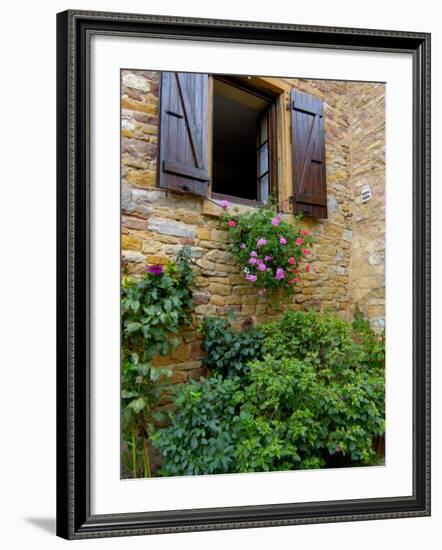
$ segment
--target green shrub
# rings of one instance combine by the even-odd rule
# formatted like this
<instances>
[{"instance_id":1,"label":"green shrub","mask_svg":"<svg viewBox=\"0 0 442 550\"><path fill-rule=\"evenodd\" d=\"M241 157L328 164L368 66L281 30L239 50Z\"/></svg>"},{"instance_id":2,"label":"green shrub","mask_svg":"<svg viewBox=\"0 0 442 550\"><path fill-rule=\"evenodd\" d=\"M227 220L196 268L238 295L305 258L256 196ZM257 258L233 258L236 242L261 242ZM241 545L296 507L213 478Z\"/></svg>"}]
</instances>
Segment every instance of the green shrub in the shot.
<instances>
[{"instance_id":1,"label":"green shrub","mask_svg":"<svg viewBox=\"0 0 442 550\"><path fill-rule=\"evenodd\" d=\"M189 264L190 255L188 249L184 248L178 254L176 262L171 262L165 267L159 265L149 266L143 276L134 278L123 277L121 294L122 344L121 395L122 413L123 465L132 477L151 477L151 470L148 449L148 438L154 427L154 423L162 420L162 413L154 411L162 394L170 372L168 369L152 368L151 361L156 354L166 355L178 346L178 341L175 336L182 325L189 325L192 317L194 274Z\"/></svg>"},{"instance_id":2,"label":"green shrub","mask_svg":"<svg viewBox=\"0 0 442 550\"><path fill-rule=\"evenodd\" d=\"M160 449L163 459L160 474L164 476L224 473L230 471L232 467L234 447L234 435L232 429L232 422L240 396L238 380L225 380L216 376L209 379L201 378L199 382L191 381L187 384L178 386L175 404L177 413L171 413L171 423L169 427L160 430L153 434L152 439L154 446Z\"/></svg>"},{"instance_id":3,"label":"green shrub","mask_svg":"<svg viewBox=\"0 0 442 550\"><path fill-rule=\"evenodd\" d=\"M373 438L384 433L384 390L383 337L375 334L365 323L353 325L332 314L286 312L281 320L260 327L258 340L253 339L252 354L243 353L245 345L231 348L233 344L242 339L241 332L225 339L232 329L226 320L205 320L204 332L209 353L208 364L217 373L214 378L177 387L176 412L172 417L171 425L155 434L154 441L164 457L162 475L292 470L341 465L362 465L372 463L375 456L372 446ZM220 378L219 373L229 378ZM217 357L210 357L216 351Z\"/></svg>"},{"instance_id":4,"label":"green shrub","mask_svg":"<svg viewBox=\"0 0 442 550\"><path fill-rule=\"evenodd\" d=\"M317 369L332 369L334 377L338 375L341 371L345 373L348 367L357 366L361 358L362 349L357 346L352 336L350 324L343 319L332 313L325 313L321 314L315 311L302 312L298 311L286 311L280 320L266 324L260 328L265 335L264 348L264 353L269 353L273 358L293 357L307 363L313 364Z\"/></svg>"},{"instance_id":5,"label":"green shrub","mask_svg":"<svg viewBox=\"0 0 442 550\"><path fill-rule=\"evenodd\" d=\"M244 377L247 373L249 369L248 364L251 361L262 357L262 351L263 335L260 331L253 328L244 329L240 331L235 331L232 327L228 319L224 318L210 317L205 317L202 324L203 344L203 349L207 351L207 355L203 360L204 365L213 372L229 378L236 376Z\"/></svg>"},{"instance_id":6,"label":"green shrub","mask_svg":"<svg viewBox=\"0 0 442 550\"><path fill-rule=\"evenodd\" d=\"M384 379L377 372L371 373L364 368L356 369L348 368L344 376L334 377L330 369L326 372L316 369L312 362L304 362L294 358L283 358L277 359L268 356L263 360L250 364L249 384L244 390L244 404L235 427L235 438L238 442L235 451L235 470L246 471L301 469L327 466L337 454L340 458L347 457L352 464L369 464L375 455L372 446L373 437L384 432Z\"/></svg>"}]
</instances>

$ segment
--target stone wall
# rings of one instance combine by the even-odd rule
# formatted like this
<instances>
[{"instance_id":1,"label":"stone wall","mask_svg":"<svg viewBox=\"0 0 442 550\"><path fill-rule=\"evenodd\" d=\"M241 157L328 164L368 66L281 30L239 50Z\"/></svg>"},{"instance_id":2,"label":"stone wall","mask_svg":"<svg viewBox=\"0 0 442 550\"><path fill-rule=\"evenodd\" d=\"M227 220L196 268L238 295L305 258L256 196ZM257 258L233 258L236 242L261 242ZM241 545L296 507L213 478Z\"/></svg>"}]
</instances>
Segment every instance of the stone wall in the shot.
<instances>
[{"instance_id":1,"label":"stone wall","mask_svg":"<svg viewBox=\"0 0 442 550\"><path fill-rule=\"evenodd\" d=\"M286 306L294 309L331 308L350 319L356 305L371 318L376 326L382 326L384 303L383 279L384 275L384 86L379 84L286 79L281 82L322 98L324 102L328 207L328 220L305 219L302 224L314 232L316 242L311 259L312 272L303 274L292 303ZM255 324L281 315L268 305L265 298L259 298L253 286L245 281L234 258L227 250L228 234L221 227L217 213L222 210L202 198L163 191L156 186L156 165L158 141L158 76L155 72L126 70L122 74L122 256L126 271L133 274L143 273L147 264L164 263L173 258L184 244L191 248L198 288L195 294L195 329L203 315L223 315L230 309L237 313L239 321L251 318ZM169 358L156 357L155 364L174 365L173 381L181 382L192 376L200 376L202 353L199 334L191 329L182 334L180 348ZM292 193L290 178L279 182L279 203L287 205L287 199ZM367 183L372 187L373 199L365 205L360 204L360 188Z\"/></svg>"}]
</instances>

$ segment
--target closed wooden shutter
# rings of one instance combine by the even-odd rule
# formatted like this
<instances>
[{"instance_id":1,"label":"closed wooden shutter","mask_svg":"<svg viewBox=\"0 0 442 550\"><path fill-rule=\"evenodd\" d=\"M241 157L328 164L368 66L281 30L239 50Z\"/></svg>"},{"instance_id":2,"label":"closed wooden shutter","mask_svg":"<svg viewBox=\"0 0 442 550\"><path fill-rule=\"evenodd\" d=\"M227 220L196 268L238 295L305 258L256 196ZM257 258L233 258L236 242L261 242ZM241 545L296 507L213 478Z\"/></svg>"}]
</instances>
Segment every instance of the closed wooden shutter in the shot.
<instances>
[{"instance_id":1,"label":"closed wooden shutter","mask_svg":"<svg viewBox=\"0 0 442 550\"><path fill-rule=\"evenodd\" d=\"M325 157L324 123L323 118L323 101L311 95L292 89L291 96L292 122L292 151L294 211L319 218L327 218L327 203Z\"/></svg>"},{"instance_id":2,"label":"closed wooden shutter","mask_svg":"<svg viewBox=\"0 0 442 550\"><path fill-rule=\"evenodd\" d=\"M161 79L160 114L160 142L159 185L164 188L195 193L203 196L207 196L209 184L208 157L208 74L163 72Z\"/></svg>"}]
</instances>

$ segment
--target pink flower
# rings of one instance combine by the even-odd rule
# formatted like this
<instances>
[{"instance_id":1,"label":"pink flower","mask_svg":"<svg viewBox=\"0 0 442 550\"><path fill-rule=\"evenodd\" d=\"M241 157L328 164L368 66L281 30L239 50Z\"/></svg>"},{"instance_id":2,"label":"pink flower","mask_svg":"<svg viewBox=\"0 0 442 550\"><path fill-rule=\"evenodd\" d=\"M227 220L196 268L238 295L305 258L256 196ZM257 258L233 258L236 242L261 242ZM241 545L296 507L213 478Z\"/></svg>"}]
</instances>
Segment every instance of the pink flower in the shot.
<instances>
[{"instance_id":1,"label":"pink flower","mask_svg":"<svg viewBox=\"0 0 442 550\"><path fill-rule=\"evenodd\" d=\"M300 282L300 279L296 277L296 278L291 279L289 282L291 284L296 284Z\"/></svg>"},{"instance_id":2,"label":"pink flower","mask_svg":"<svg viewBox=\"0 0 442 550\"><path fill-rule=\"evenodd\" d=\"M260 296L264 296L266 292L266 289L261 289L259 290L258 291L258 295Z\"/></svg>"},{"instance_id":3,"label":"pink flower","mask_svg":"<svg viewBox=\"0 0 442 550\"><path fill-rule=\"evenodd\" d=\"M272 260L272 256L268 255L267 254L264 258L264 261L267 262L271 260Z\"/></svg>"},{"instance_id":4,"label":"pink flower","mask_svg":"<svg viewBox=\"0 0 442 550\"><path fill-rule=\"evenodd\" d=\"M281 236L279 240L280 244L285 245L287 244L287 241L285 237Z\"/></svg>"},{"instance_id":5,"label":"pink flower","mask_svg":"<svg viewBox=\"0 0 442 550\"><path fill-rule=\"evenodd\" d=\"M300 232L301 235L306 236L310 236L311 234L311 232L310 231L306 229L302 229Z\"/></svg>"},{"instance_id":6,"label":"pink flower","mask_svg":"<svg viewBox=\"0 0 442 550\"><path fill-rule=\"evenodd\" d=\"M266 239L262 238L260 238L257 242L257 246L265 246L267 243Z\"/></svg>"},{"instance_id":7,"label":"pink flower","mask_svg":"<svg viewBox=\"0 0 442 550\"><path fill-rule=\"evenodd\" d=\"M305 240L299 237L295 240L295 244L298 245L302 245L304 241Z\"/></svg>"},{"instance_id":8,"label":"pink flower","mask_svg":"<svg viewBox=\"0 0 442 550\"><path fill-rule=\"evenodd\" d=\"M297 262L296 261L294 257L290 257L288 260L288 263L292 265L293 265Z\"/></svg>"},{"instance_id":9,"label":"pink flower","mask_svg":"<svg viewBox=\"0 0 442 550\"><path fill-rule=\"evenodd\" d=\"M259 263L258 268L258 270L262 271L266 271L267 269L266 265L263 263Z\"/></svg>"},{"instance_id":10,"label":"pink flower","mask_svg":"<svg viewBox=\"0 0 442 550\"><path fill-rule=\"evenodd\" d=\"M276 217L271 220L271 224L274 226L279 226L280 224L280 218L278 217Z\"/></svg>"},{"instance_id":11,"label":"pink flower","mask_svg":"<svg viewBox=\"0 0 442 550\"><path fill-rule=\"evenodd\" d=\"M254 250L250 252L250 256L253 257L257 257L257 255L258 255L256 251L254 251Z\"/></svg>"},{"instance_id":12,"label":"pink flower","mask_svg":"<svg viewBox=\"0 0 442 550\"><path fill-rule=\"evenodd\" d=\"M161 275L163 272L163 265L157 264L153 265L148 266L147 270L150 274L157 275Z\"/></svg>"},{"instance_id":13,"label":"pink flower","mask_svg":"<svg viewBox=\"0 0 442 550\"><path fill-rule=\"evenodd\" d=\"M256 282L257 278L257 276L252 274L248 274L247 276L246 274L246 280L247 280L251 282Z\"/></svg>"},{"instance_id":14,"label":"pink flower","mask_svg":"<svg viewBox=\"0 0 442 550\"><path fill-rule=\"evenodd\" d=\"M285 273L283 269L281 268L277 268L275 276L275 279L280 281L280 280L284 279L285 275Z\"/></svg>"},{"instance_id":15,"label":"pink flower","mask_svg":"<svg viewBox=\"0 0 442 550\"><path fill-rule=\"evenodd\" d=\"M222 208L226 209L230 206L230 202L226 200L222 200L219 204Z\"/></svg>"},{"instance_id":16,"label":"pink flower","mask_svg":"<svg viewBox=\"0 0 442 550\"><path fill-rule=\"evenodd\" d=\"M310 250L308 249L303 248L301 251L303 255L307 255L310 254Z\"/></svg>"},{"instance_id":17,"label":"pink flower","mask_svg":"<svg viewBox=\"0 0 442 550\"><path fill-rule=\"evenodd\" d=\"M234 228L236 225L236 221L232 220L229 220L228 223L229 227Z\"/></svg>"},{"instance_id":18,"label":"pink flower","mask_svg":"<svg viewBox=\"0 0 442 550\"><path fill-rule=\"evenodd\" d=\"M240 246L241 249L245 249L246 248L246 244L245 243L241 243Z\"/></svg>"},{"instance_id":19,"label":"pink flower","mask_svg":"<svg viewBox=\"0 0 442 550\"><path fill-rule=\"evenodd\" d=\"M307 273L310 272L310 264L307 264L305 268L305 270Z\"/></svg>"},{"instance_id":20,"label":"pink flower","mask_svg":"<svg viewBox=\"0 0 442 550\"><path fill-rule=\"evenodd\" d=\"M259 260L257 258L251 257L250 259L249 257L248 263L251 265L255 265L259 263Z\"/></svg>"}]
</instances>

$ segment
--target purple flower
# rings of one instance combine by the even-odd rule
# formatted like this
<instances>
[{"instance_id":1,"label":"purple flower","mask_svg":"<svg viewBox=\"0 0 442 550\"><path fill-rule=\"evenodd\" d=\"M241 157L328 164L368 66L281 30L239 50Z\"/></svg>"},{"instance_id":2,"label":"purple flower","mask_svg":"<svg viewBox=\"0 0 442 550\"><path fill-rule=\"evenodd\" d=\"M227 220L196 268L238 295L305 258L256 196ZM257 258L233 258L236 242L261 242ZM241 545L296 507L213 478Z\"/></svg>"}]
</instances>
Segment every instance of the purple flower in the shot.
<instances>
[{"instance_id":1,"label":"purple flower","mask_svg":"<svg viewBox=\"0 0 442 550\"><path fill-rule=\"evenodd\" d=\"M280 244L285 245L287 244L287 241L285 237L281 236L279 240Z\"/></svg>"},{"instance_id":2,"label":"purple flower","mask_svg":"<svg viewBox=\"0 0 442 550\"><path fill-rule=\"evenodd\" d=\"M245 249L246 248L246 244L245 243L241 243L240 246L241 249Z\"/></svg>"},{"instance_id":3,"label":"purple flower","mask_svg":"<svg viewBox=\"0 0 442 550\"><path fill-rule=\"evenodd\" d=\"M257 242L257 246L265 246L267 243L266 239L262 238L260 238Z\"/></svg>"},{"instance_id":4,"label":"purple flower","mask_svg":"<svg viewBox=\"0 0 442 550\"><path fill-rule=\"evenodd\" d=\"M246 280L247 280L251 282L256 282L257 278L257 276L252 274L248 274L247 276L246 274Z\"/></svg>"},{"instance_id":5,"label":"purple flower","mask_svg":"<svg viewBox=\"0 0 442 550\"><path fill-rule=\"evenodd\" d=\"M277 268L275 276L275 279L279 281L285 278L285 273L283 269L281 268Z\"/></svg>"},{"instance_id":6,"label":"purple flower","mask_svg":"<svg viewBox=\"0 0 442 550\"><path fill-rule=\"evenodd\" d=\"M248 263L251 265L255 265L259 263L259 260L257 258L253 257L251 257L250 259L249 257Z\"/></svg>"},{"instance_id":7,"label":"purple flower","mask_svg":"<svg viewBox=\"0 0 442 550\"><path fill-rule=\"evenodd\" d=\"M163 272L163 265L157 264L152 265L148 266L147 270L150 274L157 275L161 275Z\"/></svg>"},{"instance_id":8,"label":"purple flower","mask_svg":"<svg viewBox=\"0 0 442 550\"><path fill-rule=\"evenodd\" d=\"M257 257L257 255L258 255L256 251L255 252L254 250L250 252L250 257Z\"/></svg>"},{"instance_id":9,"label":"purple flower","mask_svg":"<svg viewBox=\"0 0 442 550\"><path fill-rule=\"evenodd\" d=\"M219 204L222 208L226 209L230 206L230 202L226 200L222 200Z\"/></svg>"},{"instance_id":10,"label":"purple flower","mask_svg":"<svg viewBox=\"0 0 442 550\"><path fill-rule=\"evenodd\" d=\"M278 217L276 217L271 220L271 224L274 226L279 226L280 222L280 218Z\"/></svg>"},{"instance_id":11,"label":"purple flower","mask_svg":"<svg viewBox=\"0 0 442 550\"><path fill-rule=\"evenodd\" d=\"M262 271L266 271L267 270L267 266L263 263L259 263L258 266L258 270Z\"/></svg>"},{"instance_id":12,"label":"purple flower","mask_svg":"<svg viewBox=\"0 0 442 550\"><path fill-rule=\"evenodd\" d=\"M267 262L271 260L272 260L272 256L268 255L267 254L264 258L264 261Z\"/></svg>"}]
</instances>

